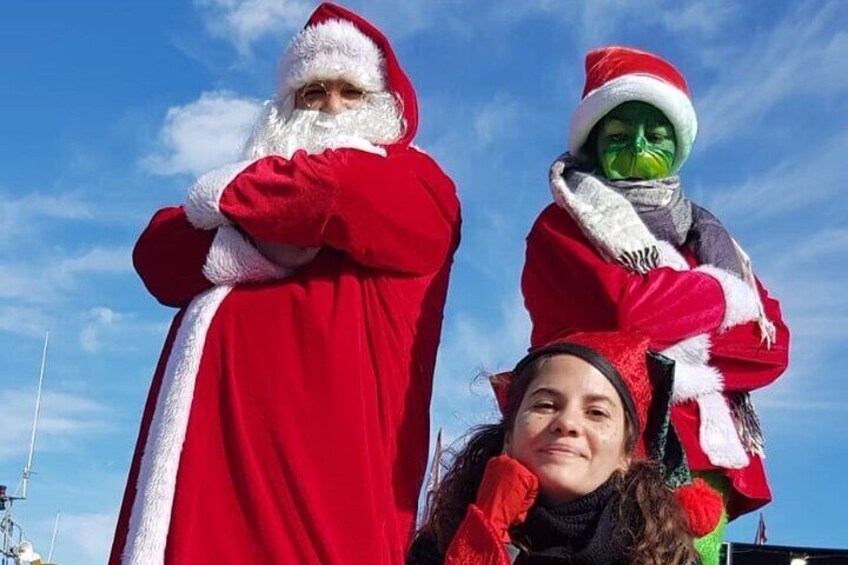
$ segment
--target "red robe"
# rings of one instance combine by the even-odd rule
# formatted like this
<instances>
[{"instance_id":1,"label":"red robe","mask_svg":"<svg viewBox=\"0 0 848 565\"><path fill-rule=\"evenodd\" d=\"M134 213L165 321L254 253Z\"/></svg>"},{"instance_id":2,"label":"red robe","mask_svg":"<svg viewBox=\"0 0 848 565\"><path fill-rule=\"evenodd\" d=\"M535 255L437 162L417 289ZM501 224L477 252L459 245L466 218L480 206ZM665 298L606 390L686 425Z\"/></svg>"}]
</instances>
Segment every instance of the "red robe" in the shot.
<instances>
[{"instance_id":1,"label":"red robe","mask_svg":"<svg viewBox=\"0 0 848 565\"><path fill-rule=\"evenodd\" d=\"M778 377L787 367L789 334L777 303L759 284L759 293L767 316L776 325L776 342L769 348L763 343L757 323L749 322L724 330L722 324L728 304L717 279L704 272L661 267L640 275L604 260L565 210L553 203L543 211L528 234L526 259L522 280L522 292L533 324L531 346L547 343L569 329L593 330L642 329L651 335L653 349L664 350L694 336L707 334L709 340L709 369L725 393L733 391L751 391L768 384ZM700 413L696 402L689 400L672 407L672 418L693 470L715 470L728 476L732 488L727 510L731 518L758 508L770 500L771 496L760 457L750 454L747 466L737 469L722 468L711 463L699 442ZM692 267L698 264L690 252L678 249ZM678 381L681 367L678 363Z\"/></svg>"},{"instance_id":2,"label":"red robe","mask_svg":"<svg viewBox=\"0 0 848 565\"><path fill-rule=\"evenodd\" d=\"M298 152L289 160L275 156L222 169L197 181L208 189L182 207L159 210L139 240L134 253L135 267L150 292L163 304L179 307L153 379L130 472L109 563L254 563L401 564L412 532L427 456L431 386L452 257L459 240L459 206L452 182L428 156L409 146L418 126L415 94L384 36L367 22L335 6L323 5L308 24L332 18L348 19L376 42L386 56L388 85L402 97L407 128L403 138L377 155L355 149L328 150L316 156ZM259 240L321 249L312 261L293 271L279 269L258 255L243 234Z\"/></svg>"}]
</instances>

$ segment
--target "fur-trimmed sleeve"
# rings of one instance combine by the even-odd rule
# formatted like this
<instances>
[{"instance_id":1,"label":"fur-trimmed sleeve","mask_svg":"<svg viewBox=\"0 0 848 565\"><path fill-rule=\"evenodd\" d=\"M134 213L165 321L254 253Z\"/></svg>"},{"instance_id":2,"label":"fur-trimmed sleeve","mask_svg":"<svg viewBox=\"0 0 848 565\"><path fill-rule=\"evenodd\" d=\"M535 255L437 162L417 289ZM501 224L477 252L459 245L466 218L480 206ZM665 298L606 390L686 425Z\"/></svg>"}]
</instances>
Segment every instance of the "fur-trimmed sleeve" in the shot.
<instances>
[{"instance_id":1,"label":"fur-trimmed sleeve","mask_svg":"<svg viewBox=\"0 0 848 565\"><path fill-rule=\"evenodd\" d=\"M542 213L528 236L526 257L522 280L522 293L533 324L531 344L548 342L569 329L640 329L649 333L655 347L664 348L698 334L711 334L723 325L725 313L725 297L720 281L706 273L662 267L641 275L604 260L595 250L566 213L555 205L551 205Z\"/></svg>"},{"instance_id":2,"label":"fur-trimmed sleeve","mask_svg":"<svg viewBox=\"0 0 848 565\"><path fill-rule=\"evenodd\" d=\"M160 210L155 214L137 242L133 254L134 267L148 290L160 303L167 306L184 307L198 294L212 287L213 283L204 276L203 269L208 254L216 234L216 230L203 230L195 228L188 220L182 207L168 207Z\"/></svg>"},{"instance_id":3,"label":"fur-trimmed sleeve","mask_svg":"<svg viewBox=\"0 0 848 565\"><path fill-rule=\"evenodd\" d=\"M149 292L162 304L175 307L184 307L197 295L213 286L227 285L280 279L290 275L296 264L288 268L277 265L266 259L246 237L230 224L211 229L199 229L190 222L183 208L171 207L158 211L138 240L133 255L134 266ZM305 255L310 259L315 255L310 252Z\"/></svg>"},{"instance_id":4,"label":"fur-trimmed sleeve","mask_svg":"<svg viewBox=\"0 0 848 565\"><path fill-rule=\"evenodd\" d=\"M328 150L316 156L297 151L290 160L275 155L258 160L233 177L215 202L205 208L219 210L224 222L232 222L256 240L308 247L329 247L348 253L357 261L367 266L413 274L428 274L440 269L458 243L459 223L459 207L453 184L430 158L412 149L403 148L390 152L387 157L354 149Z\"/></svg>"},{"instance_id":5,"label":"fur-trimmed sleeve","mask_svg":"<svg viewBox=\"0 0 848 565\"><path fill-rule=\"evenodd\" d=\"M790 332L783 318L780 306L777 300L768 293L761 283L756 281L766 316L775 325L775 341L770 346L766 344L756 322L750 322L733 327L724 332L718 332L711 337L710 355L712 364L720 367L724 377L724 387L726 391L750 391L768 385L780 376L788 366L789 354Z\"/></svg>"}]
</instances>

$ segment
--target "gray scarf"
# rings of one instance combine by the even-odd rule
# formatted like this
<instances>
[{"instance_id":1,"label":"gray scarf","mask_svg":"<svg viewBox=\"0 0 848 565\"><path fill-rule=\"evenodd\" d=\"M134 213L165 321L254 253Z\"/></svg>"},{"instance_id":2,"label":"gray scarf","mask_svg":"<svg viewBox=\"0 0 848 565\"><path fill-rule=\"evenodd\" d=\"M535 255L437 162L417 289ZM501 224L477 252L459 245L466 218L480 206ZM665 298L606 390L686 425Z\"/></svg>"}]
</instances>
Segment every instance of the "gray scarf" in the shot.
<instances>
[{"instance_id":1,"label":"gray scarf","mask_svg":"<svg viewBox=\"0 0 848 565\"><path fill-rule=\"evenodd\" d=\"M556 183L553 167L551 180L555 198L572 216L587 236L616 261L638 272L645 272L659 265L659 254L654 246L641 235L637 223L643 224L654 238L680 246L686 245L692 250L700 264L708 264L730 271L743 278L742 260L730 235L718 219L705 209L689 201L685 196L678 176L654 180L625 180L613 181L579 170L578 161L567 153L554 162L562 183ZM627 206L622 200L629 204L636 217L622 208ZM560 194L563 188L574 196ZM608 231L614 241L602 231ZM611 197L610 192L622 198Z\"/></svg>"}]
</instances>

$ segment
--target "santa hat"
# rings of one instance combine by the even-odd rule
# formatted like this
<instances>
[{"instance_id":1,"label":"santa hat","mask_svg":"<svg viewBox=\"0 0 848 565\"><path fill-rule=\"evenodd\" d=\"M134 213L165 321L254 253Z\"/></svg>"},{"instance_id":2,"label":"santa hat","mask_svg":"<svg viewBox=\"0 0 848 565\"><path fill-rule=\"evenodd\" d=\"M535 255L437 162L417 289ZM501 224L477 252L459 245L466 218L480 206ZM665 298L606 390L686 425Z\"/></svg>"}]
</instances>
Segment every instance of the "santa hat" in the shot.
<instances>
[{"instance_id":1,"label":"santa hat","mask_svg":"<svg viewBox=\"0 0 848 565\"><path fill-rule=\"evenodd\" d=\"M374 41L360 30L350 21L339 19L331 19L317 23L308 25L294 36L283 55L279 64L277 98L281 100L286 99L302 86L314 81L333 79L344 80L368 92L384 91L386 87L384 55Z\"/></svg>"},{"instance_id":2,"label":"santa hat","mask_svg":"<svg viewBox=\"0 0 848 565\"><path fill-rule=\"evenodd\" d=\"M680 445L670 421L670 406L673 383L674 361L649 351L649 337L642 331L616 331L612 332L584 332L570 333L549 343L532 349L511 372L499 373L490 379L501 413L506 414L511 389L515 375L520 375L532 362L541 357L557 354L573 355L591 364L607 378L619 394L625 410L637 428L636 458L652 458L659 462L667 483L675 489L675 494L685 513L692 533L696 536L702 536L714 529L720 520L723 506L721 496L698 478L693 482Z\"/></svg>"},{"instance_id":3,"label":"santa hat","mask_svg":"<svg viewBox=\"0 0 848 565\"><path fill-rule=\"evenodd\" d=\"M672 171L677 172L689 155L697 133L697 118L685 78L674 66L654 54L629 48L613 46L593 50L587 54L585 63L586 81L581 102L572 115L569 144L569 149L573 156L582 148L594 126L608 113L616 107L626 102L637 101L648 103L659 109L671 122L676 133L677 149Z\"/></svg>"}]
</instances>

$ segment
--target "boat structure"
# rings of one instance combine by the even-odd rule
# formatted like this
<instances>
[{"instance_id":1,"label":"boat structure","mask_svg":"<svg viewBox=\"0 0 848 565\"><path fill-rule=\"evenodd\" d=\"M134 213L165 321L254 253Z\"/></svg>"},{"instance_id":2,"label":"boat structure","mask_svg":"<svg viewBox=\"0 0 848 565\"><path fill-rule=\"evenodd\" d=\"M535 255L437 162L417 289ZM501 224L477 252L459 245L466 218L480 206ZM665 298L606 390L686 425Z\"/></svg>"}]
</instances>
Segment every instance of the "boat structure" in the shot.
<instances>
[{"instance_id":1,"label":"boat structure","mask_svg":"<svg viewBox=\"0 0 848 565\"><path fill-rule=\"evenodd\" d=\"M25 529L17 520L14 513L15 508L27 500L30 480L33 474L33 462L35 443L41 406L42 390L45 372L49 334L45 338L38 383L32 428L27 459L23 469L18 487L14 492L10 492L8 486L0 483L0 565L58 565L52 559L59 522L58 513L55 522L49 554L44 560L36 550L33 543L27 538Z\"/></svg>"}]
</instances>

